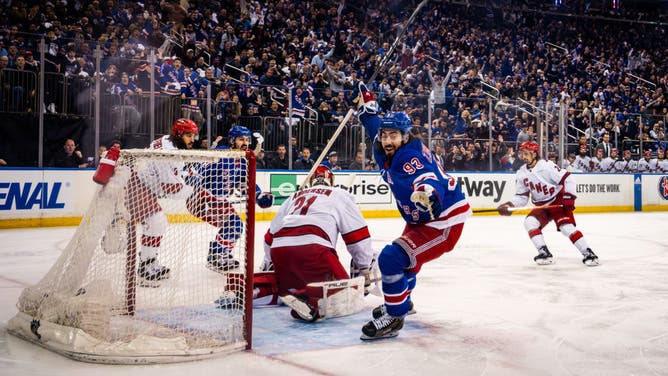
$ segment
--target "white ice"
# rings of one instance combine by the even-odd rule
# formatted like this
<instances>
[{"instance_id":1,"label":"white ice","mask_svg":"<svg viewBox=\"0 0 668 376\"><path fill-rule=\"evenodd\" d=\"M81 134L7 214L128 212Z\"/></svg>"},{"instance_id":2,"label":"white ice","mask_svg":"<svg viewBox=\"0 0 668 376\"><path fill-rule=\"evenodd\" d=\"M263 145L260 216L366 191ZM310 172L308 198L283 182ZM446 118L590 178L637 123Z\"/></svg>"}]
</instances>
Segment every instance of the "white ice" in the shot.
<instances>
[{"instance_id":1,"label":"white ice","mask_svg":"<svg viewBox=\"0 0 668 376\"><path fill-rule=\"evenodd\" d=\"M453 251L426 265L418 276L418 284L412 295L418 313L407 318L404 328L396 338L372 342L359 341L360 328L370 317L370 308L381 302L379 297L366 297L369 309L352 316L327 320L316 324L303 324L291 319L287 308L255 309L253 350L201 361L177 364L144 366L113 366L82 363L68 359L7 334L5 324L16 312L15 304L22 289L37 282L51 266L74 232L74 228L0 230L0 375L158 375L162 376L205 375L412 375L668 375L668 234L668 212L653 213L577 214L578 227L601 259L600 267L585 267L575 247L550 224L544 231L548 245L555 257L555 265L537 266L532 261L535 252L522 226L523 215L474 217L467 222L461 239ZM401 233L401 219L373 219L368 222L377 250ZM350 260L342 243L337 249L344 265ZM264 234L268 222L258 222L258 234ZM257 236L256 245L261 250L261 236ZM261 256L259 251L255 260L258 266Z\"/></svg>"}]
</instances>

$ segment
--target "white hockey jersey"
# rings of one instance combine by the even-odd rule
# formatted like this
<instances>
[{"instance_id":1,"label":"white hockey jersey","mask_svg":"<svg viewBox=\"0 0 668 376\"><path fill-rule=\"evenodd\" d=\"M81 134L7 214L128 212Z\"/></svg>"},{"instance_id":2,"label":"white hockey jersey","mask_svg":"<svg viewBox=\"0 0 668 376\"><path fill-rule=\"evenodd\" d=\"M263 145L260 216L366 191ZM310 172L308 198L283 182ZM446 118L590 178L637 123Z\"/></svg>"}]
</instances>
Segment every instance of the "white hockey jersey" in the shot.
<instances>
[{"instance_id":1,"label":"white hockey jersey","mask_svg":"<svg viewBox=\"0 0 668 376\"><path fill-rule=\"evenodd\" d=\"M188 195L188 192L182 190L185 184L181 176L184 164L180 162L173 162L151 161L143 168L137 170L137 174L141 181L156 195L165 195L171 198L183 198ZM152 150L179 150L169 138L168 134L151 142L147 149Z\"/></svg>"},{"instance_id":2,"label":"white hockey jersey","mask_svg":"<svg viewBox=\"0 0 668 376\"><path fill-rule=\"evenodd\" d=\"M657 164L655 172L660 173L664 173L668 172L668 159L664 159L659 159L657 160Z\"/></svg>"},{"instance_id":3,"label":"white hockey jersey","mask_svg":"<svg viewBox=\"0 0 668 376\"><path fill-rule=\"evenodd\" d=\"M612 158L613 157L605 157L600 163L599 167L601 172L615 172L615 171L614 167L617 160Z\"/></svg>"},{"instance_id":4,"label":"white hockey jersey","mask_svg":"<svg viewBox=\"0 0 668 376\"><path fill-rule=\"evenodd\" d=\"M614 166L614 171L617 172L630 172L632 173L637 171L638 163L638 161L632 159L626 160L628 159L623 159L616 162Z\"/></svg>"},{"instance_id":5,"label":"white hockey jersey","mask_svg":"<svg viewBox=\"0 0 668 376\"><path fill-rule=\"evenodd\" d=\"M533 204L539 206L550 204L562 190L575 195L575 181L571 178L571 174L550 161L542 160L538 160L535 166L530 170L525 163L516 173L516 192L511 201L515 207L526 206L530 195Z\"/></svg>"},{"instance_id":6,"label":"white hockey jersey","mask_svg":"<svg viewBox=\"0 0 668 376\"><path fill-rule=\"evenodd\" d=\"M590 171L590 163L591 159L589 156L585 156L577 155L573 163L573 167L577 170L584 172Z\"/></svg>"},{"instance_id":7,"label":"white hockey jersey","mask_svg":"<svg viewBox=\"0 0 668 376\"><path fill-rule=\"evenodd\" d=\"M281 247L317 244L336 249L336 243L340 232L348 251L358 266L369 266L373 258L372 244L367 225L351 194L341 188L319 185L295 192L282 204L273 220L265 237L265 260L270 261L270 247Z\"/></svg>"},{"instance_id":8,"label":"white hockey jersey","mask_svg":"<svg viewBox=\"0 0 668 376\"><path fill-rule=\"evenodd\" d=\"M178 147L169 139L170 137L169 135L165 135L151 142L151 143L147 149L152 150L178 150Z\"/></svg>"},{"instance_id":9,"label":"white hockey jersey","mask_svg":"<svg viewBox=\"0 0 668 376\"><path fill-rule=\"evenodd\" d=\"M602 170L602 166L601 168L602 162L602 160L597 158L598 157L592 157L589 162L589 172L601 172Z\"/></svg>"},{"instance_id":10,"label":"white hockey jersey","mask_svg":"<svg viewBox=\"0 0 668 376\"><path fill-rule=\"evenodd\" d=\"M657 159L651 159L641 158L638 162L638 168L637 172L642 173L652 172L656 170L657 163Z\"/></svg>"}]
</instances>

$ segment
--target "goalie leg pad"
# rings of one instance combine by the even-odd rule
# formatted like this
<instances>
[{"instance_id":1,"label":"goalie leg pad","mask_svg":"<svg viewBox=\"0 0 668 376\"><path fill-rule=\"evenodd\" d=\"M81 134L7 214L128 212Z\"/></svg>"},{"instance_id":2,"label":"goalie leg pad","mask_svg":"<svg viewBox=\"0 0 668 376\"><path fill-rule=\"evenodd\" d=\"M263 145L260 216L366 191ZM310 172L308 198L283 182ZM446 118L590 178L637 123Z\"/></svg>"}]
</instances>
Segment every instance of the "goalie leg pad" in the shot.
<instances>
[{"instance_id":1,"label":"goalie leg pad","mask_svg":"<svg viewBox=\"0 0 668 376\"><path fill-rule=\"evenodd\" d=\"M365 281L364 277L356 277L358 278L312 283L308 284L306 288L306 293L312 305L317 308L320 317L335 317L351 315L362 310L364 306L364 285Z\"/></svg>"}]
</instances>

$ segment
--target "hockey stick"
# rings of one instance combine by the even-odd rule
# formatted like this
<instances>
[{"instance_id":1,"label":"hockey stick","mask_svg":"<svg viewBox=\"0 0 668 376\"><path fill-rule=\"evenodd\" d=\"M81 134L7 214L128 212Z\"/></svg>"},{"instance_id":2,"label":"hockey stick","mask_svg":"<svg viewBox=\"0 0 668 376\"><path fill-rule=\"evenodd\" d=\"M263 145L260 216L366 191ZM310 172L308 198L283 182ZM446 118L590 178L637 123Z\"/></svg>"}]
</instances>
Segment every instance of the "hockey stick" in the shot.
<instances>
[{"instance_id":1,"label":"hockey stick","mask_svg":"<svg viewBox=\"0 0 668 376\"><path fill-rule=\"evenodd\" d=\"M355 109L351 108L346 115L322 151L302 183L299 187L300 190L304 188L309 181L315 170L320 164L329 150L352 116L353 116Z\"/></svg>"},{"instance_id":2,"label":"hockey stick","mask_svg":"<svg viewBox=\"0 0 668 376\"><path fill-rule=\"evenodd\" d=\"M547 205L545 206L536 206L514 207L510 207L509 206L508 211L512 212L519 211L527 210L540 209L548 209L563 208L563 205ZM473 213L479 213L496 212L499 210L495 208L493 209L480 209L472 210Z\"/></svg>"},{"instance_id":3,"label":"hockey stick","mask_svg":"<svg viewBox=\"0 0 668 376\"><path fill-rule=\"evenodd\" d=\"M385 66L389 60L389 58L396 48L400 40L406 32L411 23L412 23L421 9L429 0L423 0L416 8L406 22L405 22L401 31L394 41L387 53L377 66L369 81L369 85L374 81L378 74ZM350 108L346 115L339 125L335 132L331 137L329 141L323 149L320 155L317 159L302 183L299 187L299 189L303 189L310 179L318 165L320 164L343 129L355 112L355 108Z\"/></svg>"}]
</instances>

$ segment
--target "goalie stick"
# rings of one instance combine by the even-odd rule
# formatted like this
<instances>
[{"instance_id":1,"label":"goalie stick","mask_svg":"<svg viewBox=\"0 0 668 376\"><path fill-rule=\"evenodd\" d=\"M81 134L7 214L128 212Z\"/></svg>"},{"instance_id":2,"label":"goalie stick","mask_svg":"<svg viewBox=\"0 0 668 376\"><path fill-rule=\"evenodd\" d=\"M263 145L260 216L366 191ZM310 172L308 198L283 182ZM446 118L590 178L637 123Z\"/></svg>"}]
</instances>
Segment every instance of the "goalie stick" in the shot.
<instances>
[{"instance_id":1,"label":"goalie stick","mask_svg":"<svg viewBox=\"0 0 668 376\"><path fill-rule=\"evenodd\" d=\"M509 206L508 211L512 212L525 210L544 209L548 209L563 208L563 205L547 205L545 206L536 206L514 207L510 207ZM479 213L496 212L499 210L495 208L493 209L480 209L474 210L471 212L475 213Z\"/></svg>"},{"instance_id":2,"label":"goalie stick","mask_svg":"<svg viewBox=\"0 0 668 376\"><path fill-rule=\"evenodd\" d=\"M396 47L410 25L412 24L420 10L427 4L428 0L423 0L418 5L409 18L404 24L399 34L394 41L387 53L377 65L375 70L368 82L370 84L374 81L378 74L387 64ZM323 149L299 188L299 189L303 189L306 185L315 171L317 167L322 161L341 132L355 112L355 108L351 108L339 125L327 144Z\"/></svg>"}]
</instances>

